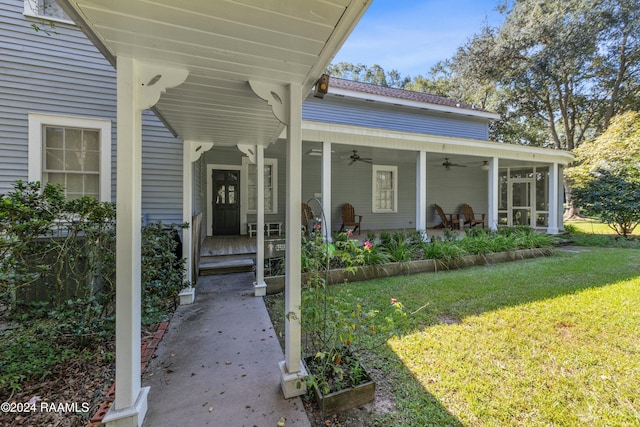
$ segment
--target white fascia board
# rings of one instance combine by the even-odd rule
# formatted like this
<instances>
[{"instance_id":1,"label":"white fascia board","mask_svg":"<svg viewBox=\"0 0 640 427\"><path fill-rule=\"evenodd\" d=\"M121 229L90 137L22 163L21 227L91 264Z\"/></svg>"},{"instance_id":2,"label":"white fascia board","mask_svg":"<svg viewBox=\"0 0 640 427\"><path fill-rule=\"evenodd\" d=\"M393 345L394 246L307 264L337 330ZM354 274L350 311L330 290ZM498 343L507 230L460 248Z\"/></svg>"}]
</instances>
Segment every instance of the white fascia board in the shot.
<instances>
[{"instance_id":1,"label":"white fascia board","mask_svg":"<svg viewBox=\"0 0 640 427\"><path fill-rule=\"evenodd\" d=\"M328 95L333 95L351 98L384 103L389 104L436 111L456 114L483 118L492 120L496 120L500 119L500 115L495 113L479 110L472 110L465 108L452 107L448 106L391 97L342 89L332 88L330 86Z\"/></svg>"},{"instance_id":2,"label":"white fascia board","mask_svg":"<svg viewBox=\"0 0 640 427\"><path fill-rule=\"evenodd\" d=\"M302 122L303 141L329 141L333 143L403 150L424 151L436 153L468 155L482 157L497 157L501 159L521 160L533 162L556 163L566 166L575 159L574 155L568 151L501 143L491 141L431 135L334 124L306 120Z\"/></svg>"}]
</instances>

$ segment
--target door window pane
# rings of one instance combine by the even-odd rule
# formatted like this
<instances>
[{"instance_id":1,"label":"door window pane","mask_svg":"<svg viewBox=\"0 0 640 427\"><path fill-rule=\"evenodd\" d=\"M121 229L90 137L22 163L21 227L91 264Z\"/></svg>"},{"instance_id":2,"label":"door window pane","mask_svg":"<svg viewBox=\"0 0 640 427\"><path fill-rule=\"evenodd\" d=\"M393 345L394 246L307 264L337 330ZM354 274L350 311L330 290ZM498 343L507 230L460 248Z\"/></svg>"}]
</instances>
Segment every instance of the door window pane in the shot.
<instances>
[{"instance_id":1,"label":"door window pane","mask_svg":"<svg viewBox=\"0 0 640 427\"><path fill-rule=\"evenodd\" d=\"M229 186L228 199L228 203L231 204L235 204L237 199L236 196L236 187L235 185L231 185Z\"/></svg>"},{"instance_id":2,"label":"door window pane","mask_svg":"<svg viewBox=\"0 0 640 427\"><path fill-rule=\"evenodd\" d=\"M217 191L217 192L216 204L225 204L226 202L226 193L225 195L226 190L226 186L224 185L219 185Z\"/></svg>"}]
</instances>

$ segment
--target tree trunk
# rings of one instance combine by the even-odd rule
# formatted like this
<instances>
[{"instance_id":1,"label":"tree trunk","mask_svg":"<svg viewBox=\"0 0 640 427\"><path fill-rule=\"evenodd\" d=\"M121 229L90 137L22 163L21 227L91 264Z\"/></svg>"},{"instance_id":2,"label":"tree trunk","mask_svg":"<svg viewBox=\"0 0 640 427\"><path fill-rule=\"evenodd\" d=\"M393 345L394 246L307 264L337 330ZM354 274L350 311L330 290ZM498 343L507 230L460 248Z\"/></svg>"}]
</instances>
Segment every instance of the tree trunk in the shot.
<instances>
[{"instance_id":1,"label":"tree trunk","mask_svg":"<svg viewBox=\"0 0 640 427\"><path fill-rule=\"evenodd\" d=\"M564 186L566 206L566 210L563 215L563 220L584 219L580 214L579 208L574 205L570 186L565 179L563 186Z\"/></svg>"}]
</instances>

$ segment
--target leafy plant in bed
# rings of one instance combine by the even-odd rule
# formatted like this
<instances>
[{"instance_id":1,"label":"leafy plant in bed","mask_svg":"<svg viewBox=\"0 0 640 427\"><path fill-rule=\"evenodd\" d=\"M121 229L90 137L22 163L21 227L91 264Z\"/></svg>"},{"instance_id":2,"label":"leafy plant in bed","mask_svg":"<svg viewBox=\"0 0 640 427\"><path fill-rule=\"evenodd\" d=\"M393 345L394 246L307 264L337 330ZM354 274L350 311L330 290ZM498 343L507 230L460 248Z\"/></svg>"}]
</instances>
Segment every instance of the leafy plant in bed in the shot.
<instances>
[{"instance_id":1,"label":"leafy plant in bed","mask_svg":"<svg viewBox=\"0 0 640 427\"><path fill-rule=\"evenodd\" d=\"M379 345L392 335L405 315L402 304L392 297L384 310L367 309L359 299L339 286L327 286L327 272L337 257L353 271L373 249L370 244L358 244L347 234L337 236L333 243L326 243L321 234L317 233L312 235L303 242L306 255L303 260L303 268L308 272L308 279L302 296L301 321L303 333L303 351L309 376L307 380L308 389L312 391L325 414L332 414L373 401L375 394L375 384L360 360L359 354L367 351L364 342L368 345Z\"/></svg>"}]
</instances>

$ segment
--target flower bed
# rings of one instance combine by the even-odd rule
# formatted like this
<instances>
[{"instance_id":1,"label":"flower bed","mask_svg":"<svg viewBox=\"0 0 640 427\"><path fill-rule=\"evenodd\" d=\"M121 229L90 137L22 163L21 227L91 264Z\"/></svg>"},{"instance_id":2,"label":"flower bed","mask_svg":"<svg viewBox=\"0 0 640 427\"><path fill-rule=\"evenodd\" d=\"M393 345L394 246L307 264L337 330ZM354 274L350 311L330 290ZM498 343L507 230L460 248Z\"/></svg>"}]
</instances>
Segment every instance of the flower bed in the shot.
<instances>
[{"instance_id":1,"label":"flower bed","mask_svg":"<svg viewBox=\"0 0 640 427\"><path fill-rule=\"evenodd\" d=\"M343 283L347 281L361 281L377 278L461 268L476 265L492 264L542 256L552 256L553 237L538 233L527 227L518 227L488 231L473 229L461 238L446 233L443 239L434 238L430 241L425 241L422 233L414 232L408 234L396 233L382 233L379 238L371 234L363 244L346 233L338 234L331 244L324 243L321 235L315 235L303 242L303 267L302 282L307 283L308 276L306 272L318 263L328 267L326 277L327 284ZM285 275L265 277L268 295L284 291Z\"/></svg>"}]
</instances>

